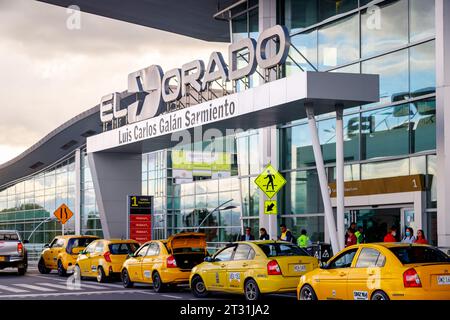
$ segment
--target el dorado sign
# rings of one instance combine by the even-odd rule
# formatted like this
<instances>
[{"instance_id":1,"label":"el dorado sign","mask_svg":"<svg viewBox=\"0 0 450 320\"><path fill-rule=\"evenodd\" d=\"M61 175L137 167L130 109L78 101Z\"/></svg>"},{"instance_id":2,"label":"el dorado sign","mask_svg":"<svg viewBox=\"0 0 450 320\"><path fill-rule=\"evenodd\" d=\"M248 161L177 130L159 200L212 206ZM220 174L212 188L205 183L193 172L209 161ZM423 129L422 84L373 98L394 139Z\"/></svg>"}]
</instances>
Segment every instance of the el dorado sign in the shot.
<instances>
[{"instance_id":1,"label":"el dorado sign","mask_svg":"<svg viewBox=\"0 0 450 320\"><path fill-rule=\"evenodd\" d=\"M387 178L376 179L356 181L348 181L344 183L345 197L382 194L406 192L425 191L425 175L412 175L410 176L406 176ZM330 192L330 196L335 199L336 195L336 183L329 183Z\"/></svg>"}]
</instances>

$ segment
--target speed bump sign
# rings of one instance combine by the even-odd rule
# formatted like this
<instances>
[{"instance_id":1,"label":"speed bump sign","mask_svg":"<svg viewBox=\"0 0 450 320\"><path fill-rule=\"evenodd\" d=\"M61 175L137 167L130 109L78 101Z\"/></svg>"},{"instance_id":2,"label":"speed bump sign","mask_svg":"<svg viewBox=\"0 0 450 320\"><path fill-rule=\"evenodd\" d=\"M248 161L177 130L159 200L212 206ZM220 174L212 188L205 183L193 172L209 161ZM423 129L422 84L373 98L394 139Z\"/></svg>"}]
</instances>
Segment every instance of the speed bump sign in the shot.
<instances>
[{"instance_id":1,"label":"speed bump sign","mask_svg":"<svg viewBox=\"0 0 450 320\"><path fill-rule=\"evenodd\" d=\"M55 210L54 215L62 224L64 224L73 216L73 212L64 204L62 204L59 208Z\"/></svg>"},{"instance_id":2,"label":"speed bump sign","mask_svg":"<svg viewBox=\"0 0 450 320\"><path fill-rule=\"evenodd\" d=\"M266 194L269 199L272 199L284 185L286 181L282 175L270 164L268 164L261 173L255 180L256 185Z\"/></svg>"},{"instance_id":3,"label":"speed bump sign","mask_svg":"<svg viewBox=\"0 0 450 320\"><path fill-rule=\"evenodd\" d=\"M272 215L277 215L277 201L275 200L266 200L264 206L264 213L267 214Z\"/></svg>"}]
</instances>

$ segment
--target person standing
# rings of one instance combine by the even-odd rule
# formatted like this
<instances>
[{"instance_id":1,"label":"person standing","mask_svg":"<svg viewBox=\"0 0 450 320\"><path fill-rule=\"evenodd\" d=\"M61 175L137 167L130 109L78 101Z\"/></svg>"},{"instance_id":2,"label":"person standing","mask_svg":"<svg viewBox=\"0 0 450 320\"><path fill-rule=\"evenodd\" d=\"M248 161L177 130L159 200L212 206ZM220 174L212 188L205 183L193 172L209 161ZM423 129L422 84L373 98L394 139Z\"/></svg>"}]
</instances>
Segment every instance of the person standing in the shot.
<instances>
[{"instance_id":1,"label":"person standing","mask_svg":"<svg viewBox=\"0 0 450 320\"><path fill-rule=\"evenodd\" d=\"M428 244L428 242L425 237L423 230L419 229L417 231L417 237L415 243L420 244Z\"/></svg>"},{"instance_id":2,"label":"person standing","mask_svg":"<svg viewBox=\"0 0 450 320\"><path fill-rule=\"evenodd\" d=\"M397 242L396 236L397 232L397 228L394 226L393 225L390 229L389 233L384 237L384 242Z\"/></svg>"},{"instance_id":3,"label":"person standing","mask_svg":"<svg viewBox=\"0 0 450 320\"><path fill-rule=\"evenodd\" d=\"M255 238L251 233L251 228L249 227L248 226L245 230L245 234L241 236L241 241L250 241L255 240Z\"/></svg>"},{"instance_id":4,"label":"person standing","mask_svg":"<svg viewBox=\"0 0 450 320\"><path fill-rule=\"evenodd\" d=\"M311 242L309 237L307 235L307 231L304 229L301 230L301 234L300 236L297 240L297 245L301 248L306 248L310 246L311 246Z\"/></svg>"},{"instance_id":5,"label":"person standing","mask_svg":"<svg viewBox=\"0 0 450 320\"><path fill-rule=\"evenodd\" d=\"M355 222L353 222L350 224L350 227L353 231L354 234L356 231L356 226L357 226ZM345 235L345 243L347 243L348 232L346 232Z\"/></svg>"},{"instance_id":6,"label":"person standing","mask_svg":"<svg viewBox=\"0 0 450 320\"><path fill-rule=\"evenodd\" d=\"M347 240L345 246L346 247L347 247L358 244L357 243L357 239L354 233L354 228L353 230L350 226L347 231Z\"/></svg>"},{"instance_id":7,"label":"person standing","mask_svg":"<svg viewBox=\"0 0 450 320\"><path fill-rule=\"evenodd\" d=\"M270 237L267 232L265 228L260 228L260 235L259 240L270 240Z\"/></svg>"},{"instance_id":8,"label":"person standing","mask_svg":"<svg viewBox=\"0 0 450 320\"><path fill-rule=\"evenodd\" d=\"M401 241L403 243L407 243L411 244L415 243L416 239L416 237L414 235L413 229L411 227L407 227L405 233L405 235Z\"/></svg>"},{"instance_id":9,"label":"person standing","mask_svg":"<svg viewBox=\"0 0 450 320\"><path fill-rule=\"evenodd\" d=\"M363 232L363 227L361 226L359 226L357 232L356 230L355 235L357 239L357 244L360 244L365 242L364 237L365 239L365 236Z\"/></svg>"},{"instance_id":10,"label":"person standing","mask_svg":"<svg viewBox=\"0 0 450 320\"><path fill-rule=\"evenodd\" d=\"M285 224L281 224L280 226L281 232L281 236L278 237L278 240L290 242L294 242L294 238L291 231L288 229L287 229Z\"/></svg>"}]
</instances>

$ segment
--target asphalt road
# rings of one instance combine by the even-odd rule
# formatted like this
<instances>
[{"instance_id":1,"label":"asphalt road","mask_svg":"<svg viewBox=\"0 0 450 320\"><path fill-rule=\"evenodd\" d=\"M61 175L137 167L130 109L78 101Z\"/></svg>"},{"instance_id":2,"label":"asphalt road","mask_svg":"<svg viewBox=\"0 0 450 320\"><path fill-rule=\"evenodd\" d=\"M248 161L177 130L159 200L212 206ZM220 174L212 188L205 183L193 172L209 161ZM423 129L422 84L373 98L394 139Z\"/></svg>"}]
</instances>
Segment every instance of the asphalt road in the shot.
<instances>
[{"instance_id":1,"label":"asphalt road","mask_svg":"<svg viewBox=\"0 0 450 320\"><path fill-rule=\"evenodd\" d=\"M137 284L134 288L124 288L120 282L97 283L96 279L90 280L82 280L81 283L75 283L73 277L69 276L64 278L59 277L55 271L45 275L40 274L36 268L30 267L25 276L19 276L15 270L11 269L0 270L0 300L14 299L39 300L58 300L62 299L67 300L184 300L182 301L199 300L191 294L188 286L179 286L175 290L162 293L155 293L150 285ZM236 300L243 301L243 297L238 295L220 294L213 294L205 300L215 299ZM295 299L295 294L275 294L266 297L269 299Z\"/></svg>"}]
</instances>

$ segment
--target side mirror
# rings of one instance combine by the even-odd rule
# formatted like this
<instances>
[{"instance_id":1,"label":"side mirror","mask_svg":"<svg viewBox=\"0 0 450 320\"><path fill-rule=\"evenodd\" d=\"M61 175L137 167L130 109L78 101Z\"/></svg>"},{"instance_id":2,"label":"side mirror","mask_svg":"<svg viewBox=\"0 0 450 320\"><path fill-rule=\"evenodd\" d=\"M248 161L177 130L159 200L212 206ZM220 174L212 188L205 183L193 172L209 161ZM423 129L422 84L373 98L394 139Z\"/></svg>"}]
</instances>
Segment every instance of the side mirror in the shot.
<instances>
[{"instance_id":1,"label":"side mirror","mask_svg":"<svg viewBox=\"0 0 450 320\"><path fill-rule=\"evenodd\" d=\"M320 265L320 268L323 269L328 269L329 265L326 263L324 263Z\"/></svg>"},{"instance_id":2,"label":"side mirror","mask_svg":"<svg viewBox=\"0 0 450 320\"><path fill-rule=\"evenodd\" d=\"M132 258L133 258L135 257L134 253L129 253L127 257L127 259Z\"/></svg>"},{"instance_id":3,"label":"side mirror","mask_svg":"<svg viewBox=\"0 0 450 320\"><path fill-rule=\"evenodd\" d=\"M204 258L204 262L212 262L215 260L211 257L209 256Z\"/></svg>"},{"instance_id":4,"label":"side mirror","mask_svg":"<svg viewBox=\"0 0 450 320\"><path fill-rule=\"evenodd\" d=\"M29 242L29 240L25 239L21 242L24 244L28 244Z\"/></svg>"},{"instance_id":5,"label":"side mirror","mask_svg":"<svg viewBox=\"0 0 450 320\"><path fill-rule=\"evenodd\" d=\"M44 247L45 248L49 248L51 246L49 244L45 244Z\"/></svg>"}]
</instances>

